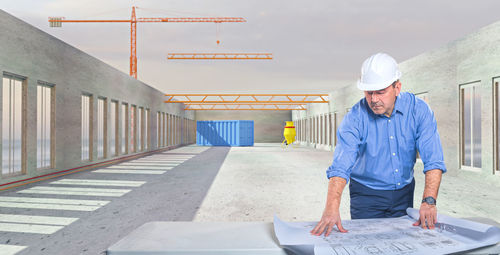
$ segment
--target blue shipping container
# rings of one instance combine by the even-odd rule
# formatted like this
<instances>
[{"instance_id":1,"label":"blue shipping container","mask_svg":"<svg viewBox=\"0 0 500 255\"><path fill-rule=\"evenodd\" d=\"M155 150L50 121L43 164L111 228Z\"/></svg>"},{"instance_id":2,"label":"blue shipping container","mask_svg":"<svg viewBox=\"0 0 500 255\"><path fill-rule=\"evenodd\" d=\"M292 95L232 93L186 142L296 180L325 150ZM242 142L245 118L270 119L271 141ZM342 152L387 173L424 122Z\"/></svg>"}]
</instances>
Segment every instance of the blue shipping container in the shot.
<instances>
[{"instance_id":1,"label":"blue shipping container","mask_svg":"<svg viewBox=\"0 0 500 255\"><path fill-rule=\"evenodd\" d=\"M225 120L223 121L197 121L197 135L196 137L197 145L206 146L254 146L254 121L250 120Z\"/></svg>"}]
</instances>

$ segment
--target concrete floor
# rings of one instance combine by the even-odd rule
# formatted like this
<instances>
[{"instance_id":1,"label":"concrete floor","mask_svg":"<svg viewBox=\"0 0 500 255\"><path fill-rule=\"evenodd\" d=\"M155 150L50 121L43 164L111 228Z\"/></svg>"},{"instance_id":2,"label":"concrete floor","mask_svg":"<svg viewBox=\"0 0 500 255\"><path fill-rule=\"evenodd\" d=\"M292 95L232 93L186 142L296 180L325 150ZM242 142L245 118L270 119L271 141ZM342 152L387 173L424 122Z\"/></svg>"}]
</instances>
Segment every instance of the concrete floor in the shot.
<instances>
[{"instance_id":1,"label":"concrete floor","mask_svg":"<svg viewBox=\"0 0 500 255\"><path fill-rule=\"evenodd\" d=\"M284 150L277 144L257 144L252 147L206 147L188 146L127 162L103 169L96 169L0 192L0 254L14 254L5 251L21 246L25 247L19 254L104 254L107 248L144 223L151 221L271 221L274 213L289 221L315 221L320 218L326 198L327 180L324 172L331 162L332 152L317 150L307 147L295 147ZM459 176L444 175L438 202L438 212L458 217L484 217L500 222L500 180L494 179L484 182L470 177L470 172ZM341 208L342 219L350 219L348 190L344 190ZM420 201L423 187L423 174L417 169L416 178L417 186L415 201ZM89 202L95 207L84 211L80 210ZM119 181L118 186L111 186L111 181ZM22 203L7 200L22 199ZM41 201L26 201L31 198Z\"/></svg>"},{"instance_id":2,"label":"concrete floor","mask_svg":"<svg viewBox=\"0 0 500 255\"><path fill-rule=\"evenodd\" d=\"M320 219L326 199L327 182L325 171L331 163L333 152L317 150L309 147L301 147L282 149L276 144L257 144L253 147L235 147L230 150L201 207L196 214L195 221L271 221L274 214L279 215L282 219L290 221L316 221ZM465 173L459 176L453 176L447 173L443 177L438 200L438 212L456 217L484 217L500 222L500 178L493 177L487 183L473 175L478 173ZM420 203L424 186L424 176L421 163L417 163L415 169L416 186L414 203L416 208ZM340 211L343 219L350 219L348 186L343 193Z\"/></svg>"}]
</instances>

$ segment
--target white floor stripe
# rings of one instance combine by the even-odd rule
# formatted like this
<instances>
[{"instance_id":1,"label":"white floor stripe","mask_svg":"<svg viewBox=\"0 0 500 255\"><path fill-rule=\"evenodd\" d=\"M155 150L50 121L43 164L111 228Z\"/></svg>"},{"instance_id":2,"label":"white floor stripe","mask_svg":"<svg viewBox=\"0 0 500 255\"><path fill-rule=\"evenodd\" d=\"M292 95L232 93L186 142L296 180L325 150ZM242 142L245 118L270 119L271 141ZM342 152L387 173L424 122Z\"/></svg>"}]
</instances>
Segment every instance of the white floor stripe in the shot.
<instances>
[{"instance_id":1,"label":"white floor stripe","mask_svg":"<svg viewBox=\"0 0 500 255\"><path fill-rule=\"evenodd\" d=\"M182 154L166 153L160 153L156 154L147 155L144 157L159 157L166 156L183 157L193 157L197 155L193 154Z\"/></svg>"},{"instance_id":2,"label":"white floor stripe","mask_svg":"<svg viewBox=\"0 0 500 255\"><path fill-rule=\"evenodd\" d=\"M64 179L56 181L49 183L52 184L75 185L79 185L100 186L124 186L135 187L139 187L145 183L147 182L142 181L132 181L110 180L101 180L81 179Z\"/></svg>"},{"instance_id":3,"label":"white floor stripe","mask_svg":"<svg viewBox=\"0 0 500 255\"><path fill-rule=\"evenodd\" d=\"M149 157L144 157L138 159L189 159L195 157L193 156L147 156Z\"/></svg>"},{"instance_id":4,"label":"white floor stripe","mask_svg":"<svg viewBox=\"0 0 500 255\"><path fill-rule=\"evenodd\" d=\"M190 159L194 157L174 157L166 156L164 157L144 157L139 159Z\"/></svg>"},{"instance_id":5,"label":"white floor stripe","mask_svg":"<svg viewBox=\"0 0 500 255\"><path fill-rule=\"evenodd\" d=\"M0 221L0 231L9 232L33 233L38 234L52 234L61 229L65 227L63 226L53 226L43 225L29 224L7 223L1 223Z\"/></svg>"},{"instance_id":6,"label":"white floor stripe","mask_svg":"<svg viewBox=\"0 0 500 255\"><path fill-rule=\"evenodd\" d=\"M74 191L93 192L114 193L126 193L132 191L129 189L114 189L94 188L85 188L65 187L60 187L40 186L36 186L29 189L30 190L45 190L66 191Z\"/></svg>"},{"instance_id":7,"label":"white floor stripe","mask_svg":"<svg viewBox=\"0 0 500 255\"><path fill-rule=\"evenodd\" d=\"M156 153L158 154L147 155L150 156L190 156L192 157L197 155L199 154L186 154L170 153Z\"/></svg>"},{"instance_id":8,"label":"white floor stripe","mask_svg":"<svg viewBox=\"0 0 500 255\"><path fill-rule=\"evenodd\" d=\"M65 226L63 225L68 225L72 223L77 220L79 219L77 218L62 217L42 216L24 215L4 214L0 214L0 222L16 223L35 224L58 225Z\"/></svg>"},{"instance_id":9,"label":"white floor stripe","mask_svg":"<svg viewBox=\"0 0 500 255\"><path fill-rule=\"evenodd\" d=\"M99 169L101 170L96 170L91 172L98 173L103 173L122 174L162 174L166 172L167 171L161 171L155 170L157 171L151 170L131 170L105 169Z\"/></svg>"},{"instance_id":10,"label":"white floor stripe","mask_svg":"<svg viewBox=\"0 0 500 255\"><path fill-rule=\"evenodd\" d=\"M51 204L74 205L80 205L99 206L103 206L109 203L111 201L95 200L83 200L67 199L45 198L18 197L12 197L0 196L0 201L5 202L17 202L30 203Z\"/></svg>"},{"instance_id":11,"label":"white floor stripe","mask_svg":"<svg viewBox=\"0 0 500 255\"><path fill-rule=\"evenodd\" d=\"M140 159L133 160L125 162L122 163L136 162L140 161L141 162L176 162L174 161L183 162L188 160L190 159L145 159L142 158Z\"/></svg>"},{"instance_id":12,"label":"white floor stripe","mask_svg":"<svg viewBox=\"0 0 500 255\"><path fill-rule=\"evenodd\" d=\"M188 160L178 159L137 159L139 160L134 160L125 162L123 163L136 162L146 162L161 163L178 162L184 162Z\"/></svg>"},{"instance_id":13,"label":"white floor stripe","mask_svg":"<svg viewBox=\"0 0 500 255\"><path fill-rule=\"evenodd\" d=\"M192 158L193 157L144 157L146 158L141 158L139 159L155 160L188 160Z\"/></svg>"},{"instance_id":14,"label":"white floor stripe","mask_svg":"<svg viewBox=\"0 0 500 255\"><path fill-rule=\"evenodd\" d=\"M153 164L148 165L142 164L129 164L125 165L121 164L119 165L115 165L117 166L121 166L122 168L133 167L141 168L156 167L161 167L166 168L164 167L169 167L173 168L181 164L165 164L167 165Z\"/></svg>"},{"instance_id":15,"label":"white floor stripe","mask_svg":"<svg viewBox=\"0 0 500 255\"><path fill-rule=\"evenodd\" d=\"M168 170L173 168L174 167L166 166L127 166L113 165L115 166L110 166L103 169L117 169L132 170L137 169L154 170Z\"/></svg>"},{"instance_id":16,"label":"white floor stripe","mask_svg":"<svg viewBox=\"0 0 500 255\"><path fill-rule=\"evenodd\" d=\"M130 161L130 163L141 164L145 163L152 164L180 164L186 162L184 161L155 161L146 160L142 161Z\"/></svg>"},{"instance_id":17,"label":"white floor stripe","mask_svg":"<svg viewBox=\"0 0 500 255\"><path fill-rule=\"evenodd\" d=\"M124 195L120 193L116 193L96 192L87 192L71 191L67 191L47 190L22 190L24 191L20 191L17 193L34 194L41 194L62 195L66 195L87 196L95 196L114 197L120 197Z\"/></svg>"},{"instance_id":18,"label":"white floor stripe","mask_svg":"<svg viewBox=\"0 0 500 255\"><path fill-rule=\"evenodd\" d=\"M50 187L38 186L29 189L18 191L17 193L45 194L73 195L92 196L102 196L119 197L132 190L122 189L110 189L88 188L78 188L56 187Z\"/></svg>"},{"instance_id":19,"label":"white floor stripe","mask_svg":"<svg viewBox=\"0 0 500 255\"><path fill-rule=\"evenodd\" d=\"M122 163L117 165L124 166L176 166L180 164L180 163L175 162L175 163L168 162L164 163L160 163L142 162L133 162L129 163Z\"/></svg>"},{"instance_id":20,"label":"white floor stripe","mask_svg":"<svg viewBox=\"0 0 500 255\"><path fill-rule=\"evenodd\" d=\"M176 161L183 162L188 160L190 159L181 159L173 158L169 159L163 158L165 159L144 158L140 158L142 159L135 159L130 161L124 162L123 163L133 162L133 161L150 162L169 162Z\"/></svg>"},{"instance_id":21,"label":"white floor stripe","mask_svg":"<svg viewBox=\"0 0 500 255\"><path fill-rule=\"evenodd\" d=\"M0 207L16 208L37 209L59 210L81 211L93 211L101 207L101 206L78 205L74 205L54 204L32 203L12 202L0 202Z\"/></svg>"},{"instance_id":22,"label":"white floor stripe","mask_svg":"<svg viewBox=\"0 0 500 255\"><path fill-rule=\"evenodd\" d=\"M0 255L13 255L21 251L26 248L27 248L27 246L9 245L0 244Z\"/></svg>"}]
</instances>

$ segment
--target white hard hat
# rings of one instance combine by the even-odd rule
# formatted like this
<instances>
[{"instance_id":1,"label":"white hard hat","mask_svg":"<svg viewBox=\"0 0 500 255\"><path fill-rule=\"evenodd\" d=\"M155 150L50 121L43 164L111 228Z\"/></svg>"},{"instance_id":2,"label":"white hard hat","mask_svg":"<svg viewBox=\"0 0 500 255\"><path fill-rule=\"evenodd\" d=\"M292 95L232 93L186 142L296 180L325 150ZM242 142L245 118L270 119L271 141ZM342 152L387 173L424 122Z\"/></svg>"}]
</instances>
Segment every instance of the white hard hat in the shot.
<instances>
[{"instance_id":1,"label":"white hard hat","mask_svg":"<svg viewBox=\"0 0 500 255\"><path fill-rule=\"evenodd\" d=\"M397 62L390 56L384 53L378 53L373 55L364 61L361 70L361 76L357 83L357 87L361 90L368 91L372 91L384 89L390 85L401 77L401 73L399 70Z\"/></svg>"}]
</instances>

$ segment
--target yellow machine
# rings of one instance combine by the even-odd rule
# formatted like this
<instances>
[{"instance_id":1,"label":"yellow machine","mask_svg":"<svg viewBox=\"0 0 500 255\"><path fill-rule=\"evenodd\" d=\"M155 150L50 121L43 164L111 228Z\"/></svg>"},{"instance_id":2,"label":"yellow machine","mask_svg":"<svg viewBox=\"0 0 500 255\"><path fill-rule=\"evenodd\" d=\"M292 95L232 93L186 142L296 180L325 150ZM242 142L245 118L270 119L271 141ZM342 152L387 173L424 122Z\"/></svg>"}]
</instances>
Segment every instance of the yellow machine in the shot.
<instances>
[{"instance_id":1,"label":"yellow machine","mask_svg":"<svg viewBox=\"0 0 500 255\"><path fill-rule=\"evenodd\" d=\"M282 143L282 147L285 146L287 146L291 144L295 141L296 132L295 127L293 121L286 121L286 125L284 128L284 133L283 133L285 138Z\"/></svg>"}]
</instances>

